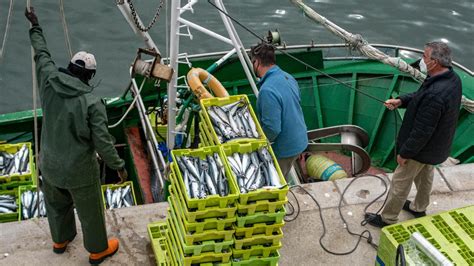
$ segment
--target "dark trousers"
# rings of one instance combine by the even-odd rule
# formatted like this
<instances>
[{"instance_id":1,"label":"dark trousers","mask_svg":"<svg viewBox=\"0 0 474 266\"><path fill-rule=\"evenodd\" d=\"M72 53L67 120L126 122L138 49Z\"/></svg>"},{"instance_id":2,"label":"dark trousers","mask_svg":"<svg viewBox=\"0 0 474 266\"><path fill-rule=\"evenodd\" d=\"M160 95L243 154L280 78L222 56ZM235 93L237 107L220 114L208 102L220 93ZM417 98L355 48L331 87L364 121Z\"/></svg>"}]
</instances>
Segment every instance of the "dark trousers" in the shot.
<instances>
[{"instance_id":1,"label":"dark trousers","mask_svg":"<svg viewBox=\"0 0 474 266\"><path fill-rule=\"evenodd\" d=\"M48 182L47 176L43 180L43 184L42 188L45 196L45 203L52 240L56 243L62 243L68 240L72 240L76 234L76 228L74 210L75 205L81 225L83 234L84 247L91 253L98 253L108 249L107 235L105 223L104 210L99 179L94 184L80 188L64 189L55 186Z\"/></svg>"}]
</instances>

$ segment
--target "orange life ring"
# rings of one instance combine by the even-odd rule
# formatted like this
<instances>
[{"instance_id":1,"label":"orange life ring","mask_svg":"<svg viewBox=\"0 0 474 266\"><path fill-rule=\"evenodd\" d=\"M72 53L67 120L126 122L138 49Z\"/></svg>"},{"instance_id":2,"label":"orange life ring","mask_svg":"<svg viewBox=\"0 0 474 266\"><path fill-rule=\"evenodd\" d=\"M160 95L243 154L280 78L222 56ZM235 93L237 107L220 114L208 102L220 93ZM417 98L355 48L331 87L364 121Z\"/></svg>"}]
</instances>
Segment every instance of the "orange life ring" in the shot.
<instances>
[{"instance_id":1,"label":"orange life ring","mask_svg":"<svg viewBox=\"0 0 474 266\"><path fill-rule=\"evenodd\" d=\"M188 85L199 100L206 98L211 98L213 97L205 87L204 84L208 86L217 97L225 97L229 96L228 92L218 80L211 74L205 70L201 68L193 68L188 72L187 77Z\"/></svg>"}]
</instances>

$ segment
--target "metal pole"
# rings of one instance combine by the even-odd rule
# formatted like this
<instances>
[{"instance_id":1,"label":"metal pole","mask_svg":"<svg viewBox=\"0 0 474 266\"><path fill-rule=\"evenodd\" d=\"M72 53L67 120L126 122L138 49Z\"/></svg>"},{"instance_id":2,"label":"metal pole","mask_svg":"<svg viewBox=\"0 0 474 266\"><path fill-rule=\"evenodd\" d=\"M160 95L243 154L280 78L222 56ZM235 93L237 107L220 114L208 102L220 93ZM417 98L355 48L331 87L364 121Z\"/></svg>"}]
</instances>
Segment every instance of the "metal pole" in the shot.
<instances>
[{"instance_id":1,"label":"metal pole","mask_svg":"<svg viewBox=\"0 0 474 266\"><path fill-rule=\"evenodd\" d=\"M148 32L143 32L137 29L137 28L131 17L131 11L129 6L125 4L124 0L120 1L117 1L117 6L128 23L134 32L136 34L140 36L144 41L147 48L151 49L155 49L156 52L161 55L161 54L158 48L152 39ZM140 18L137 13L137 19L142 25L142 22Z\"/></svg>"},{"instance_id":2,"label":"metal pole","mask_svg":"<svg viewBox=\"0 0 474 266\"><path fill-rule=\"evenodd\" d=\"M135 79L132 79L132 85L131 89L137 99L137 109L139 113L139 116L143 129L147 143L148 148L152 161L153 165L153 169L157 176L160 183L161 189L164 189L164 181L162 177L156 154L157 153L164 168L165 165L161 152L157 148L157 143L156 138L149 122L146 116L146 111L140 94Z\"/></svg>"},{"instance_id":3,"label":"metal pole","mask_svg":"<svg viewBox=\"0 0 474 266\"><path fill-rule=\"evenodd\" d=\"M174 148L175 140L176 114L176 92L177 84L178 66L179 44L179 29L180 21L179 23L180 12L181 0L172 0L171 3L171 13L170 36L170 67L174 70L173 75L168 87L168 124L167 141L167 145L168 149L172 150Z\"/></svg>"},{"instance_id":4,"label":"metal pole","mask_svg":"<svg viewBox=\"0 0 474 266\"><path fill-rule=\"evenodd\" d=\"M35 176L37 199L36 210L37 208L39 214L40 196L39 175L39 168L38 151L39 153L38 147L39 143L38 138L38 127L37 104L37 87L36 68L36 64L34 60L34 50L32 45L31 50L32 72L32 87L33 103L34 125L34 129L35 163ZM27 0L27 7L30 12L31 10L31 4L30 0ZM30 22L30 28L32 28L32 24Z\"/></svg>"},{"instance_id":5,"label":"metal pole","mask_svg":"<svg viewBox=\"0 0 474 266\"><path fill-rule=\"evenodd\" d=\"M192 22L182 18L179 18L178 21L185 25L186 25L199 31L208 35L224 42L228 44L233 45L232 41L230 39L216 33L203 27L196 24Z\"/></svg>"},{"instance_id":6,"label":"metal pole","mask_svg":"<svg viewBox=\"0 0 474 266\"><path fill-rule=\"evenodd\" d=\"M258 90L254 80L254 78L250 70L249 69L247 62L243 54L245 51L244 49L239 42L238 39L239 38L229 19L228 19L226 15L221 12L219 12L220 15L232 42L237 51L237 54L241 63L248 80L254 93L257 98L258 96ZM225 9L221 0L216 0L215 3L220 9L225 10Z\"/></svg>"}]
</instances>

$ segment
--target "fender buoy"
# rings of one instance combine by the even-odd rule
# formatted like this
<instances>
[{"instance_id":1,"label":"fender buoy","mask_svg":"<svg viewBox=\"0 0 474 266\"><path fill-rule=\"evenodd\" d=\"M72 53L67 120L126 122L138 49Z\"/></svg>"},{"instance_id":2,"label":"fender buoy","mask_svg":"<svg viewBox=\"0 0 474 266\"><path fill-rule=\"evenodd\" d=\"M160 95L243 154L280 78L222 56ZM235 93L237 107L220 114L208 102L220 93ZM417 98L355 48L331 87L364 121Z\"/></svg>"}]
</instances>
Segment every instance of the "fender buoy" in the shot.
<instances>
[{"instance_id":1,"label":"fender buoy","mask_svg":"<svg viewBox=\"0 0 474 266\"><path fill-rule=\"evenodd\" d=\"M340 165L336 163L328 158L321 155L311 155L306 161L306 169L309 176L317 179L326 181L330 180L334 180L343 178L347 178L347 174Z\"/></svg>"},{"instance_id":2,"label":"fender buoy","mask_svg":"<svg viewBox=\"0 0 474 266\"><path fill-rule=\"evenodd\" d=\"M207 85L217 97L228 97L229 95L227 91L217 79L211 74L205 70L201 68L193 68L188 72L187 77L188 85L199 100L206 98L211 98L213 97L205 87L204 84L208 84Z\"/></svg>"}]
</instances>

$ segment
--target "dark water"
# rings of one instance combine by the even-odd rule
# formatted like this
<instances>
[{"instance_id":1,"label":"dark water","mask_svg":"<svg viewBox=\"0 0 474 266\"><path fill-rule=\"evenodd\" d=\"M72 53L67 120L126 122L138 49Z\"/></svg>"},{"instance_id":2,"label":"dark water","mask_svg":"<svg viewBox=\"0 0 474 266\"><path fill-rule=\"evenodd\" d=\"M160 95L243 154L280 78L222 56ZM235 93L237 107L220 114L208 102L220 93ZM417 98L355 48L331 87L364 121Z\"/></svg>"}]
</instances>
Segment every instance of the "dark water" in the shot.
<instances>
[{"instance_id":1,"label":"dark water","mask_svg":"<svg viewBox=\"0 0 474 266\"><path fill-rule=\"evenodd\" d=\"M455 0L451 1L433 0L370 1L364 0L314 0L305 2L324 16L351 32L361 34L371 43L398 44L422 49L425 42L435 40L443 40L452 48L455 61L474 69L474 2L470 0ZM128 70L138 48L144 45L133 33L113 1L82 0L80 1L64 1L73 50L86 50L95 54L98 62L98 72L93 84L101 80L100 86L94 91L97 95L110 97L118 95L124 90L128 80ZM309 44L312 39L317 43L341 43L340 39L332 35L320 26L310 21L289 1L281 0L226 0L225 3L228 11L241 22L261 35L270 29L278 28L286 44ZM15 1L9 33L0 63L0 113L4 113L29 109L32 105L30 46L28 36L29 25L23 15L25 1ZM58 66L65 66L69 60L65 44L59 9L59 1L32 1L44 30L51 54ZM194 14L186 13L183 17L223 35L227 36L217 11L205 1L200 0L194 9ZM193 41L186 37L181 38L181 51L190 54L205 52L230 50L228 45L191 29ZM157 23L150 33L164 56L167 54L166 41L167 16L164 8L162 14ZM135 0L138 13L147 24L160 1L143 1ZM10 0L0 0L0 46L4 34ZM254 37L236 25L239 34L245 46L249 46L258 42Z\"/></svg>"}]
</instances>

